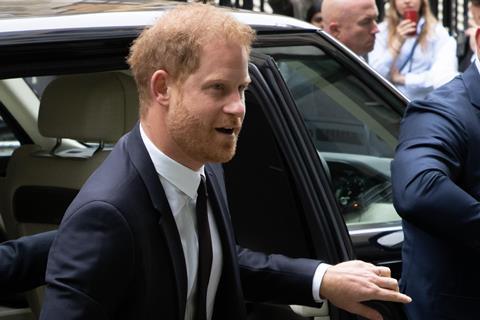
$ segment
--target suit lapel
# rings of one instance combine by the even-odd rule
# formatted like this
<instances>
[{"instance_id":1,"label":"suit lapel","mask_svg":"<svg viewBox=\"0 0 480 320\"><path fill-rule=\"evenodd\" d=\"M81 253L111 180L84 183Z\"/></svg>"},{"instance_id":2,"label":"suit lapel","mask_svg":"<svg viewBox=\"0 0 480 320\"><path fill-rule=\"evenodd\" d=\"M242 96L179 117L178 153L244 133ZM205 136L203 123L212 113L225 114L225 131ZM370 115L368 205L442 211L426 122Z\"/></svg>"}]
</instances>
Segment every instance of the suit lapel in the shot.
<instances>
[{"instance_id":1,"label":"suit lapel","mask_svg":"<svg viewBox=\"0 0 480 320\"><path fill-rule=\"evenodd\" d=\"M213 319L228 319L233 320L242 319L246 319L246 314L240 280L240 276L237 259L236 242L234 238L234 232L232 227L229 213L222 166L209 164L205 168L207 175L207 184L209 199L222 244L223 264L221 279L216 295Z\"/></svg>"},{"instance_id":2,"label":"suit lapel","mask_svg":"<svg viewBox=\"0 0 480 320\"><path fill-rule=\"evenodd\" d=\"M205 167L208 178L207 181L207 186L209 195L209 199L222 242L223 251L229 255L228 258L230 259L232 254L235 252L235 242L233 238L233 231L231 225L230 217L228 213L228 205L226 201L226 197L224 187L220 185L218 175L212 169L212 164Z\"/></svg>"},{"instance_id":3,"label":"suit lapel","mask_svg":"<svg viewBox=\"0 0 480 320\"><path fill-rule=\"evenodd\" d=\"M170 255L170 259L177 283L178 307L178 318L184 320L187 292L187 275L184 255L180 237L169 204L162 186L153 164L141 138L138 122L128 136L127 144L127 148L130 158L138 173L143 180L153 206L158 214L159 224L160 231L167 245Z\"/></svg>"}]
</instances>

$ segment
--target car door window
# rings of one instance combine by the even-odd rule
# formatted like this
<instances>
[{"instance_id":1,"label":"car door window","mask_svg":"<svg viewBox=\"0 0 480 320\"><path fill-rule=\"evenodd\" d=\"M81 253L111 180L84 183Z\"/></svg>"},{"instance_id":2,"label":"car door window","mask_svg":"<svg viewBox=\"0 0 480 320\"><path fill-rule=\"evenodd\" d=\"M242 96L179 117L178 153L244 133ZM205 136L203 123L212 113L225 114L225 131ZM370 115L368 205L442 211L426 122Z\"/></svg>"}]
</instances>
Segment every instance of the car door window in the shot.
<instances>
[{"instance_id":1,"label":"car door window","mask_svg":"<svg viewBox=\"0 0 480 320\"><path fill-rule=\"evenodd\" d=\"M56 76L35 76L33 77L25 77L24 79L25 81L35 94L38 98L41 98L45 89L50 82L56 78Z\"/></svg>"},{"instance_id":2,"label":"car door window","mask_svg":"<svg viewBox=\"0 0 480 320\"><path fill-rule=\"evenodd\" d=\"M396 144L401 115L390 107L366 84L332 56L313 46L297 46L258 48L257 50L273 57L292 94L320 156L327 162L335 195L348 227L370 224L400 221L393 207L390 177L390 165Z\"/></svg>"},{"instance_id":3,"label":"car door window","mask_svg":"<svg viewBox=\"0 0 480 320\"><path fill-rule=\"evenodd\" d=\"M0 116L0 158L6 157L10 157L14 150L20 146L20 143L11 130L3 118L3 117Z\"/></svg>"}]
</instances>

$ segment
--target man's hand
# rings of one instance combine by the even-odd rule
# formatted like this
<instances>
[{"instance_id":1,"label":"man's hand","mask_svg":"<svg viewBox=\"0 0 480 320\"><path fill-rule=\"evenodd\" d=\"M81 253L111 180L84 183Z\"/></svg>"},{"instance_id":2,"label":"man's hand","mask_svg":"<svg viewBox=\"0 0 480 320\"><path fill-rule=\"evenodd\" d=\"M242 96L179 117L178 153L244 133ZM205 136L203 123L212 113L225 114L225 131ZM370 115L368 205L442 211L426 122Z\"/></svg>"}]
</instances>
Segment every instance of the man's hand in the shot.
<instances>
[{"instance_id":1,"label":"man's hand","mask_svg":"<svg viewBox=\"0 0 480 320\"><path fill-rule=\"evenodd\" d=\"M372 320L379 320L383 319L379 312L361 303L361 302L371 300L378 300L405 303L411 302L411 298L406 295L400 293L397 280L391 277L390 269L386 267L381 267L360 261L355 260L341 263L328 268L324 275L320 291L321 297L326 299L338 307L350 312Z\"/></svg>"}]
</instances>

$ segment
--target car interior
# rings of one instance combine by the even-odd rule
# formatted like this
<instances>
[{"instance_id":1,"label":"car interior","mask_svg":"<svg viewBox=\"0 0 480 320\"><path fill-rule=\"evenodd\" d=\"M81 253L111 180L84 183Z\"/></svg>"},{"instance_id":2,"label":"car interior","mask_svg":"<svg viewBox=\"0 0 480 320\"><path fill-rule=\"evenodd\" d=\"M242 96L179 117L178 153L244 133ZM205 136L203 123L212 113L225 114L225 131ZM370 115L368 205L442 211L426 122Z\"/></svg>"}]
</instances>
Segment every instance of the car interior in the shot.
<instances>
[{"instance_id":1,"label":"car interior","mask_svg":"<svg viewBox=\"0 0 480 320\"><path fill-rule=\"evenodd\" d=\"M132 78L120 72L59 76L49 83L42 95L39 107L38 126L41 133L46 137L56 138L57 142L52 148L46 149L36 144L24 144L14 151L8 165L2 185L0 206L8 238L15 238L57 228L66 209L88 177L103 161L109 152L106 143L114 143L136 123L138 103L135 84ZM26 296L34 314L39 315L43 289L39 288ZM62 146L64 139L73 139L79 141L93 143L97 146L86 148L83 144L75 148Z\"/></svg>"},{"instance_id":2,"label":"car interior","mask_svg":"<svg viewBox=\"0 0 480 320\"><path fill-rule=\"evenodd\" d=\"M136 87L131 75L123 71L52 76L41 93L38 114L38 129L43 136L54 139L57 143L44 145L24 144L15 149L8 162L5 177L0 180L0 209L2 213L4 226L8 238L15 238L57 228L66 209L90 174L102 163L116 141L134 125L138 118L138 102ZM305 222L299 197L292 183L288 168L278 149L268 121L254 93L248 90L245 103L249 106L249 115L244 125L235 160L224 166L227 188L237 240L242 246L271 253L280 253L295 257L313 257L310 237L305 231ZM286 306L248 303L249 319L260 319L273 316L277 319L305 319ZM43 297L43 287L26 294L30 309L24 308L11 318L12 309L0 310L0 319L35 319L39 314ZM328 310L326 303L322 312L317 311L317 315L326 314ZM303 309L297 309L297 313L303 313Z\"/></svg>"}]
</instances>

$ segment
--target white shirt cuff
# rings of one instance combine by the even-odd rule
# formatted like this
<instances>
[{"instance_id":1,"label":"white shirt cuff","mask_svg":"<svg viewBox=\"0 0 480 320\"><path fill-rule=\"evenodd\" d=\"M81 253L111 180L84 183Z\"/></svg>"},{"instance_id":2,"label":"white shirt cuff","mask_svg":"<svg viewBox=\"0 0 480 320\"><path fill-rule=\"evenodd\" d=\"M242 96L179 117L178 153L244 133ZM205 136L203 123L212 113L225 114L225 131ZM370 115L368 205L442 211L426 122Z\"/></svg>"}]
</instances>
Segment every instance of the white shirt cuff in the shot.
<instances>
[{"instance_id":1,"label":"white shirt cuff","mask_svg":"<svg viewBox=\"0 0 480 320\"><path fill-rule=\"evenodd\" d=\"M316 270L313 278L312 291L313 298L315 302L320 303L324 302L325 300L320 297L320 290L322 282L324 275L327 270L327 269L332 265L324 263L320 263Z\"/></svg>"}]
</instances>

